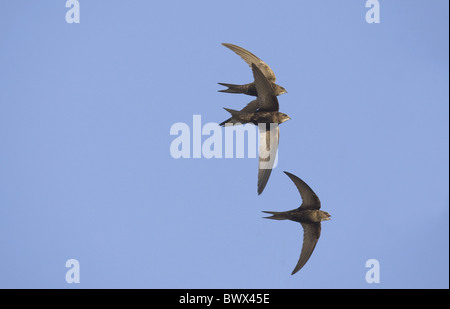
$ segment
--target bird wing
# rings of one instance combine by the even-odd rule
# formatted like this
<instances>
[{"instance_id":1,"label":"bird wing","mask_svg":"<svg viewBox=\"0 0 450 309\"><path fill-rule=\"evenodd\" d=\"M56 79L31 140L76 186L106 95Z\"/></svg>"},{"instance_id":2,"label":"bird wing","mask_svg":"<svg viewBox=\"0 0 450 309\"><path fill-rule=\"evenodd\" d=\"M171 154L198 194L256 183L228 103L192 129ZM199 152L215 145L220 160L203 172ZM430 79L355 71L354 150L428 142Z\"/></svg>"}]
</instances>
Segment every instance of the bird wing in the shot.
<instances>
[{"instance_id":1,"label":"bird wing","mask_svg":"<svg viewBox=\"0 0 450 309\"><path fill-rule=\"evenodd\" d=\"M316 210L320 209L321 205L321 203L318 197L310 187L302 180L296 176L290 173L285 171L284 173L289 176L292 181L293 181L301 195L303 202L301 206L300 205L300 209L305 209Z\"/></svg>"},{"instance_id":2,"label":"bird wing","mask_svg":"<svg viewBox=\"0 0 450 309\"><path fill-rule=\"evenodd\" d=\"M241 112L252 113L256 112L259 106L259 104L258 99L255 99L247 104L241 111Z\"/></svg>"},{"instance_id":3,"label":"bird wing","mask_svg":"<svg viewBox=\"0 0 450 309\"><path fill-rule=\"evenodd\" d=\"M306 263L309 259L314 250L320 236L321 230L321 223L301 223L304 231L303 236L303 245L301 251L300 257L297 264L291 274L292 275L299 271Z\"/></svg>"},{"instance_id":4,"label":"bird wing","mask_svg":"<svg viewBox=\"0 0 450 309\"><path fill-rule=\"evenodd\" d=\"M261 70L269 81L274 82L275 82L276 78L274 73L270 67L263 61L253 54L247 50L239 46L227 43L223 43L221 44L233 51L238 55L251 67L252 63L256 64Z\"/></svg>"},{"instance_id":5,"label":"bird wing","mask_svg":"<svg viewBox=\"0 0 450 309\"><path fill-rule=\"evenodd\" d=\"M254 82L256 87L259 106L260 111L279 111L279 105L277 97L275 94L271 84L268 79L267 79L259 68L255 64L251 64L255 81Z\"/></svg>"},{"instance_id":6,"label":"bird wing","mask_svg":"<svg viewBox=\"0 0 450 309\"><path fill-rule=\"evenodd\" d=\"M279 140L279 128L278 124L262 124L258 126L259 130L260 137L259 146L259 159L258 182L258 195L262 193L267 183L269 178L276 159L277 152Z\"/></svg>"}]
</instances>

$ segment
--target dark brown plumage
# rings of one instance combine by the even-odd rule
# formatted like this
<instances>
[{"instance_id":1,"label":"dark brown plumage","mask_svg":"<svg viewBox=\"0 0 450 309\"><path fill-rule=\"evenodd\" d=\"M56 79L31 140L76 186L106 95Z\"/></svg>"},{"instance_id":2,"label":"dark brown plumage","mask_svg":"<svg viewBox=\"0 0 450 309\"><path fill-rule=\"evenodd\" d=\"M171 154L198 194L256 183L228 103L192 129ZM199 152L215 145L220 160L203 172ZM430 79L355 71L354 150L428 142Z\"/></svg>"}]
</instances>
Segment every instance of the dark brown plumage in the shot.
<instances>
[{"instance_id":1,"label":"dark brown plumage","mask_svg":"<svg viewBox=\"0 0 450 309\"><path fill-rule=\"evenodd\" d=\"M299 178L291 173L285 172L295 184L303 200L303 202L299 208L283 212L263 211L265 213L272 214L272 217L266 217L264 218L279 220L289 220L301 223L304 231L303 244L299 260L292 273L292 275L299 271L306 263L309 259L317 243L321 233L321 221L330 220L330 215L326 212L320 210L321 206L319 198L307 184Z\"/></svg>"},{"instance_id":2,"label":"dark brown plumage","mask_svg":"<svg viewBox=\"0 0 450 309\"><path fill-rule=\"evenodd\" d=\"M262 193L267 183L274 164L278 147L279 137L279 129L278 125L290 119L288 115L279 112L279 105L277 97L274 92L271 84L257 65L251 64L258 94L257 100L252 101L240 111L224 108L233 116L220 124L225 125L226 123L235 124L253 123L258 126L260 134L259 157L258 184L258 194Z\"/></svg>"},{"instance_id":3,"label":"dark brown plumage","mask_svg":"<svg viewBox=\"0 0 450 309\"><path fill-rule=\"evenodd\" d=\"M267 79L271 84L274 92L276 96L288 92L281 86L275 84L276 78L275 74L269 66L263 61L253 54L247 50L239 46L227 43L221 43L225 46L233 51L243 59L250 67L254 64L260 69ZM225 83L218 83L221 85L228 87L228 89L223 90L219 90L219 92L232 93L240 93L249 95L253 96L257 96L257 88L254 82L242 85L229 84Z\"/></svg>"}]
</instances>

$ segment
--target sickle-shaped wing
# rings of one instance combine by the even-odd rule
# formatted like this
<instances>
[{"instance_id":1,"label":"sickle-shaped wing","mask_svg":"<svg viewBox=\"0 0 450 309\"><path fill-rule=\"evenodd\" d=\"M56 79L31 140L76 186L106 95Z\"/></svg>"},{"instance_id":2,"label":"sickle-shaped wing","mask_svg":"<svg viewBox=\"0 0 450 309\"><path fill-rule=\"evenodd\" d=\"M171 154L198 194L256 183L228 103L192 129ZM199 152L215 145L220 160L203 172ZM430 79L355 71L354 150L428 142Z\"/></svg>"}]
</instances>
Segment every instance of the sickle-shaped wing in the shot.
<instances>
[{"instance_id":1,"label":"sickle-shaped wing","mask_svg":"<svg viewBox=\"0 0 450 309\"><path fill-rule=\"evenodd\" d=\"M263 72L254 64L251 65L255 81L254 82L256 87L259 107L259 111L279 111L279 103L276 95L275 94L271 84L268 79L264 76Z\"/></svg>"},{"instance_id":2,"label":"sickle-shaped wing","mask_svg":"<svg viewBox=\"0 0 450 309\"><path fill-rule=\"evenodd\" d=\"M320 236L321 230L321 223L301 223L304 231L303 240L303 244L299 260L292 273L290 274L292 275L299 271L306 263L309 259L313 252Z\"/></svg>"},{"instance_id":3,"label":"sickle-shaped wing","mask_svg":"<svg viewBox=\"0 0 450 309\"><path fill-rule=\"evenodd\" d=\"M310 187L302 180L296 176L288 172L284 171L285 174L289 176L296 186L298 190L299 191L303 201L302 206L301 204L300 209L305 209L316 210L320 209L321 205L321 203L318 197Z\"/></svg>"},{"instance_id":4,"label":"sickle-shaped wing","mask_svg":"<svg viewBox=\"0 0 450 309\"><path fill-rule=\"evenodd\" d=\"M260 124L258 126L260 134L259 149L259 159L258 182L258 195L262 193L267 183L269 178L276 159L277 152L279 141L279 128L278 124Z\"/></svg>"},{"instance_id":5,"label":"sickle-shaped wing","mask_svg":"<svg viewBox=\"0 0 450 309\"><path fill-rule=\"evenodd\" d=\"M243 48L233 44L225 43L221 44L230 49L236 53L238 55L251 67L252 63L253 63L258 66L258 67L263 73L270 82L275 82L276 78L274 73L270 67L263 61L253 54L247 50Z\"/></svg>"}]
</instances>

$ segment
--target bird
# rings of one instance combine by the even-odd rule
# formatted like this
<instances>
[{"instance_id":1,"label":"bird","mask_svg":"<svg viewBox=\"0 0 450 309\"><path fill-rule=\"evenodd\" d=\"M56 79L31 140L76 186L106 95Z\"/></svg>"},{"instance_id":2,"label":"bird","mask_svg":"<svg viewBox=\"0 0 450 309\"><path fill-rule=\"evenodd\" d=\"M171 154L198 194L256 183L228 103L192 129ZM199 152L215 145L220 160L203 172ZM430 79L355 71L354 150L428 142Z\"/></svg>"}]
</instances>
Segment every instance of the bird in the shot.
<instances>
[{"instance_id":1,"label":"bird","mask_svg":"<svg viewBox=\"0 0 450 309\"><path fill-rule=\"evenodd\" d=\"M225 126L226 123L235 124L239 124L252 123L258 126L260 136L259 151L259 164L257 190L259 196L262 193L268 181L275 161L279 140L279 124L291 119L287 114L279 113L279 103L272 85L262 71L255 63L251 65L258 94L258 98L239 111L226 108L223 108L233 116L231 118L221 123L220 126Z\"/></svg>"},{"instance_id":2,"label":"bird","mask_svg":"<svg viewBox=\"0 0 450 309\"><path fill-rule=\"evenodd\" d=\"M325 221L330 220L331 215L327 212L320 210L321 206L321 203L318 197L310 187L302 180L296 176L286 171L284 173L293 181L301 195L303 202L299 208L283 212L267 211L262 212L270 214L273 216L263 218L278 220L289 220L299 222L302 226L304 231L303 240L303 244L298 262L291 274L292 275L298 272L306 263L309 259L317 243L321 233L321 221Z\"/></svg>"},{"instance_id":3,"label":"bird","mask_svg":"<svg viewBox=\"0 0 450 309\"><path fill-rule=\"evenodd\" d=\"M253 54L247 50L239 46L227 43L221 43L226 47L232 50L244 60L250 67L254 64L258 66L258 67L263 73L272 85L274 92L276 96L283 94L287 92L285 88L279 85L275 84L276 78L275 74L269 66L263 61ZM252 96L257 96L257 90L254 82L242 85L229 84L225 83L217 83L228 88L229 89L219 90L219 92L230 93L240 93Z\"/></svg>"}]
</instances>

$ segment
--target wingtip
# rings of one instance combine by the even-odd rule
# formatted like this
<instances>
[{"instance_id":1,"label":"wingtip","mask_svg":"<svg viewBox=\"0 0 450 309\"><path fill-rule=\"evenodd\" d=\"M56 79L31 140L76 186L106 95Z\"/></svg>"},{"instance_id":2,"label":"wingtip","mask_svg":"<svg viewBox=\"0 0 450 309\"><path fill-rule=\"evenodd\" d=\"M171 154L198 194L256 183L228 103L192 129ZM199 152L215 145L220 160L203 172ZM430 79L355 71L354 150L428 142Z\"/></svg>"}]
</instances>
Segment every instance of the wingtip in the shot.
<instances>
[{"instance_id":1,"label":"wingtip","mask_svg":"<svg viewBox=\"0 0 450 309\"><path fill-rule=\"evenodd\" d=\"M303 266L297 269L296 267L291 273L291 275L293 275L297 273Z\"/></svg>"},{"instance_id":2,"label":"wingtip","mask_svg":"<svg viewBox=\"0 0 450 309\"><path fill-rule=\"evenodd\" d=\"M259 195L261 195L264 190L264 187L260 188L262 187L258 187L257 192L259 197Z\"/></svg>"},{"instance_id":3,"label":"wingtip","mask_svg":"<svg viewBox=\"0 0 450 309\"><path fill-rule=\"evenodd\" d=\"M292 177L296 176L295 175L289 172L285 171L283 171L286 175L292 179Z\"/></svg>"},{"instance_id":4,"label":"wingtip","mask_svg":"<svg viewBox=\"0 0 450 309\"><path fill-rule=\"evenodd\" d=\"M232 49L232 45L233 47L234 45L230 43L222 43L220 44L230 49Z\"/></svg>"}]
</instances>

